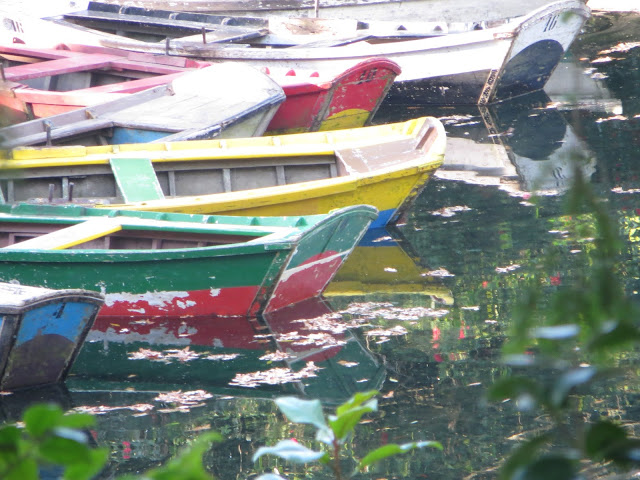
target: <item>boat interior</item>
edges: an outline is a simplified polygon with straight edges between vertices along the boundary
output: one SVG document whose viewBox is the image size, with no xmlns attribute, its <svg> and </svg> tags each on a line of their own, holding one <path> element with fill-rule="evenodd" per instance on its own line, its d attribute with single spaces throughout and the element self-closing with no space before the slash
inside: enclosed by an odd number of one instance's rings
<svg viewBox="0 0 640 480">
<path fill-rule="evenodd" d="M 190 159 L 152 161 L 132 152 L 131 158 L 113 157 L 107 162 L 96 163 L 78 162 L 74 165 L 65 165 L 71 158 L 59 162 L 53 161 L 51 166 L 41 165 L 25 168 L 26 164 L 16 170 L 0 169 L 0 186 L 1 200 L 5 202 L 102 204 L 125 203 L 183 196 L 192 196 L 240 191 L 300 183 L 374 171 L 382 167 L 401 166 L 407 162 L 424 158 L 424 152 L 437 135 L 436 129 L 429 125 L 419 138 L 410 137 L 391 142 L 333 150 L 330 146 L 318 147 L 315 152 L 273 156 L 263 153 L 256 155 L 260 148 L 245 156 L 231 154 L 224 151 L 225 140 L 218 141 L 223 148 L 184 152 Z M 280 137 L 264 137 L 276 145 Z M 147 189 L 140 188 L 143 182 Z"/>
<path fill-rule="evenodd" d="M 362 21 L 354 19 L 326 19 L 322 18 L 273 16 L 264 18 L 155 10 L 90 1 L 86 10 L 68 13 L 54 19 L 59 22 L 83 27 L 140 41 L 156 43 L 172 39 L 189 42 L 232 44 L 243 44 L 258 47 L 293 47 L 305 45 L 324 46 L 339 46 L 366 38 L 381 41 L 394 41 L 424 38 L 487 28 L 488 22 L 468 22 L 464 23 L 426 22 Z"/>
<path fill-rule="evenodd" d="M 335 155 L 316 155 L 281 158 L 239 159 L 219 160 L 214 162 L 194 161 L 159 162 L 153 165 L 149 162 L 145 173 L 138 168 L 134 174 L 139 178 L 143 176 L 159 185 L 165 199 L 177 196 L 210 194 L 245 190 L 324 179 L 338 176 L 338 167 Z M 38 203 L 73 203 L 88 204 L 94 203 L 107 204 L 131 201 L 131 194 L 137 194 L 139 190 L 138 182 L 128 182 L 127 174 L 116 176 L 111 164 L 96 165 L 79 165 L 71 167 L 42 167 L 18 171 L 13 175 L 4 171 L 0 172 L 0 188 L 7 203 L 26 201 Z M 24 179 L 19 178 L 22 173 L 29 175 Z"/>
<path fill-rule="evenodd" d="M 120 57 L 113 55 L 87 55 L 86 60 L 73 62 L 68 58 L 52 58 L 44 52 L 39 54 L 35 51 L 22 53 L 16 53 L 16 49 L 0 46 L 0 64 L 6 82 L 15 82 L 38 90 L 63 92 L 103 86 L 126 82 L 139 81 L 176 72 L 178 69 L 165 66 L 128 61 L 127 57 Z M 139 87 L 144 88 L 144 84 Z"/>
<path fill-rule="evenodd" d="M 185 228 L 176 228 L 176 222 L 165 222 L 160 226 L 145 226 L 143 222 L 138 226 L 127 223 L 123 225 L 113 218 L 99 217 L 79 223 L 69 224 L 52 223 L 45 221 L 18 221 L 0 218 L 0 248 L 15 250 L 61 250 L 65 249 L 148 250 L 196 248 L 243 243 L 256 239 L 260 235 L 241 235 L 236 233 L 210 232 L 195 232 Z"/>
</svg>

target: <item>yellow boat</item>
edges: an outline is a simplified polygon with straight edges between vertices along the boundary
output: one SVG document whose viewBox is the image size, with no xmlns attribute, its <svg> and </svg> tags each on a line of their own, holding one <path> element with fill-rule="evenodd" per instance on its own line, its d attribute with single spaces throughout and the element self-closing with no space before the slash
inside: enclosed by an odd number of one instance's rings
<svg viewBox="0 0 640 480">
<path fill-rule="evenodd" d="M 420 266 L 420 259 L 404 237 L 395 229 L 369 229 L 325 290 L 323 295 L 330 299 L 361 297 L 375 301 L 393 301 L 401 296 L 409 296 L 415 298 L 431 297 L 440 304 L 450 305 L 454 303 L 452 292 L 444 285 L 439 277 L 430 275 L 428 269 Z"/>
<path fill-rule="evenodd" d="M 433 173 L 444 162 L 445 134 L 442 124 L 433 117 L 423 117 L 399 123 L 345 130 L 254 138 L 94 146 L 24 147 L 0 152 L 0 188 L 5 202 L 77 203 L 124 209 L 189 213 L 269 216 L 319 214 L 348 205 L 367 204 L 375 206 L 381 212 L 373 228 L 393 222 L 407 209 Z"/>
</svg>

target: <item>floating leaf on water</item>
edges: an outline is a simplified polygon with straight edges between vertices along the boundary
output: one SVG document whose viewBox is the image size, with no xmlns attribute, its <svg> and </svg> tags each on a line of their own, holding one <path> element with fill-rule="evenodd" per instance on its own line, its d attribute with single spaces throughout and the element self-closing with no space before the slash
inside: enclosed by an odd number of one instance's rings
<svg viewBox="0 0 640 480">
<path fill-rule="evenodd" d="M 281 361 L 293 358 L 295 358 L 294 356 L 285 352 L 281 351 L 277 351 L 275 352 L 266 354 L 260 357 L 259 356 L 259 360 L 268 361 Z"/>
<path fill-rule="evenodd" d="M 348 368 L 354 367 L 359 365 L 359 362 L 350 362 L 343 360 L 341 360 L 336 363 Z"/>
<path fill-rule="evenodd" d="M 134 405 L 111 407 L 102 405 L 98 406 L 79 406 L 74 408 L 75 412 L 89 413 L 93 415 L 101 415 L 112 411 L 121 410 L 131 410 L 135 412 L 142 412 L 144 413 L 154 409 L 155 407 L 149 404 L 134 404 Z"/>
<path fill-rule="evenodd" d="M 445 207 L 439 210 L 430 212 L 433 216 L 441 216 L 445 218 L 451 217 L 455 215 L 456 213 L 461 212 L 473 210 L 469 207 L 465 206 L 452 206 L 450 207 Z"/>
<path fill-rule="evenodd" d="M 591 60 L 591 63 L 605 63 L 610 62 L 614 60 L 612 57 L 608 56 L 603 56 L 605 57 L 599 57 L 593 60 Z"/>
<path fill-rule="evenodd" d="M 201 402 L 206 399 L 212 398 L 212 395 L 203 390 L 198 390 L 183 392 L 179 390 L 170 392 L 162 393 L 155 397 L 154 401 L 169 403 L 175 403 L 188 406 L 202 406 Z"/>
<path fill-rule="evenodd" d="M 237 353 L 235 354 L 214 354 L 208 355 L 203 359 L 205 360 L 220 361 L 227 361 L 235 359 L 241 356 L 241 355 Z"/>
<path fill-rule="evenodd" d="M 445 269 L 441 267 L 441 268 L 427 272 L 423 274 L 424 276 L 439 277 L 451 277 L 456 276 Z"/>
<path fill-rule="evenodd" d="M 632 49 L 640 46 L 640 42 L 621 42 L 615 46 L 605 50 L 599 52 L 600 55 L 606 55 L 610 53 L 627 52 Z"/>
<path fill-rule="evenodd" d="M 611 121 L 619 121 L 628 120 L 628 117 L 627 117 L 623 115 L 613 115 L 613 116 L 605 118 L 600 118 L 596 120 L 595 119 L 595 123 L 601 123 Z"/>
<path fill-rule="evenodd" d="M 289 368 L 284 367 L 271 369 L 266 371 L 261 371 L 241 374 L 239 372 L 229 384 L 235 386 L 254 388 L 262 384 L 273 385 L 278 385 L 298 381 L 304 378 L 316 377 L 316 372 L 321 369 L 312 362 L 307 362 L 306 366 L 299 371 L 295 372 Z"/>
<path fill-rule="evenodd" d="M 405 335 L 408 333 L 407 329 L 403 327 L 398 325 L 389 329 L 374 329 L 367 332 L 366 333 L 367 336 L 382 336 L 386 337 L 393 336 L 400 336 Z"/>
<path fill-rule="evenodd" d="M 507 273 L 515 270 L 520 268 L 522 267 L 518 264 L 514 264 L 504 267 L 496 267 L 495 270 L 498 273 Z"/>
</svg>

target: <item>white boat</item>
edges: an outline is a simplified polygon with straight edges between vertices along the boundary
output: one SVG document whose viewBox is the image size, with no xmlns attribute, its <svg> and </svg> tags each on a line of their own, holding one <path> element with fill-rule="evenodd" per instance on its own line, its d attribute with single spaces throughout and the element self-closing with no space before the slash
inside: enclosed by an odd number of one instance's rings
<svg viewBox="0 0 640 480">
<path fill-rule="evenodd" d="M 338 19 L 362 18 L 379 20 L 394 19 L 400 21 L 430 21 L 465 22 L 481 20 L 486 21 L 498 20 L 508 17 L 521 16 L 534 9 L 544 6 L 549 0 L 530 0 L 526 3 L 513 0 L 338 0 L 191 0 L 183 2 L 176 2 L 172 0 L 100 0 L 105 3 L 128 7 L 138 7 L 148 9 L 156 9 L 229 15 L 269 16 L 273 15 L 298 16 Z"/>
<path fill-rule="evenodd" d="M 384 57 L 395 61 L 402 69 L 387 97 L 388 103 L 435 104 L 488 104 L 542 89 L 591 13 L 582 0 L 562 0 L 537 9 L 525 16 L 503 21 L 492 27 L 475 24 L 478 29 L 449 35 L 443 26 L 423 25 L 393 22 L 358 22 L 352 34 L 345 38 L 307 35 L 309 41 L 284 48 L 265 48 L 264 38 L 246 43 L 206 43 L 207 32 L 189 37 L 169 38 L 158 43 L 134 40 L 81 27 L 53 22 L 37 29 L 16 19 L 2 22 L 5 28 L 14 28 L 9 34 L 28 44 L 44 37 L 42 33 L 45 28 L 57 29 L 55 41 L 72 43 L 92 31 L 95 36 L 88 40 L 100 45 L 150 53 L 159 53 L 218 61 L 235 61 L 271 69 L 310 69 L 331 73 L 341 71 L 359 61 L 373 57 Z M 297 32 L 293 41 L 300 42 L 300 36 Z M 66 26 L 73 34 L 60 31 Z M 279 42 L 284 38 L 280 31 Z"/>
</svg>

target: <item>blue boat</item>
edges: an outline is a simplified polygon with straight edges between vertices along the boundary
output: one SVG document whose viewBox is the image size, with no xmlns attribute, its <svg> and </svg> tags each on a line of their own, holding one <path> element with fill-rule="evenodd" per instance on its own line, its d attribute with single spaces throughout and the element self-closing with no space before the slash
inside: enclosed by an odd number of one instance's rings
<svg viewBox="0 0 640 480">
<path fill-rule="evenodd" d="M 104 301 L 103 295 L 98 292 L 74 289 L 58 290 L 5 283 L 0 283 L 0 389 L 5 391 L 58 383 L 65 379 Z"/>
</svg>

